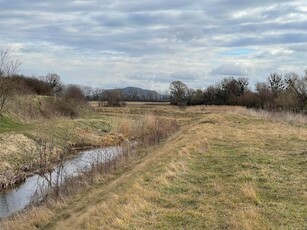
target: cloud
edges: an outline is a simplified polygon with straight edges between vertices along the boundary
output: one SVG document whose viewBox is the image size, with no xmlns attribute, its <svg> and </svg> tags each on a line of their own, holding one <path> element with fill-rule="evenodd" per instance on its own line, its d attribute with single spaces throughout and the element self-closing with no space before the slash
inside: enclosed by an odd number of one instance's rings
<svg viewBox="0 0 307 230">
<path fill-rule="evenodd" d="M 34 74 L 41 75 L 51 71 L 59 73 L 65 82 L 103 87 L 114 87 L 120 84 L 166 89 L 172 80 L 181 80 L 192 86 L 203 87 L 216 81 L 218 76 L 249 76 L 252 82 L 265 79 L 270 72 L 282 69 L 305 69 L 307 38 L 307 3 L 302 0 L 188 0 L 169 1 L 163 0 L 129 0 L 108 0 L 100 1 L 96 0 L 42 1 L 0 0 L 0 30 L 5 31 L 0 38 L 0 48 L 18 47 L 14 50 L 18 56 L 25 60 L 22 70 L 25 74 Z"/>
<path fill-rule="evenodd" d="M 302 52 L 307 52 L 307 43 L 303 43 L 305 44 L 296 44 L 289 46 L 289 49 L 295 52 L 298 52 L 298 56 L 299 55 L 300 55 L 299 53 Z"/>
<path fill-rule="evenodd" d="M 237 76 L 246 76 L 252 74 L 253 70 L 253 66 L 251 64 L 245 63 L 226 63 L 214 68 L 211 72 L 211 74 L 218 75 Z"/>
</svg>

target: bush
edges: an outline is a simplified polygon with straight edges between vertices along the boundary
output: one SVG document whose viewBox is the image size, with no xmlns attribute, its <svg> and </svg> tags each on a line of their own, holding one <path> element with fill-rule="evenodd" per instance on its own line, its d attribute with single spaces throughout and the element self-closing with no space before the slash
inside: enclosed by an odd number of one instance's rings
<svg viewBox="0 0 307 230">
<path fill-rule="evenodd" d="M 123 101 L 123 96 L 120 90 L 116 89 L 112 90 L 106 92 L 107 96 L 106 94 L 107 100 L 107 105 L 110 106 L 117 107 L 124 106 L 125 104 L 124 99 Z"/>
<path fill-rule="evenodd" d="M 141 119 L 137 119 L 132 122 L 129 120 L 124 120 L 118 124 L 116 131 L 118 133 L 125 136 L 127 138 L 136 140 L 140 145 L 144 146 L 156 144 L 168 136 L 178 130 L 178 123 L 174 120 L 171 121 L 167 120 L 162 120 L 155 116 L 151 115 L 144 115 Z"/>
<path fill-rule="evenodd" d="M 77 86 L 73 85 L 69 85 L 64 91 L 62 97 L 58 97 L 54 100 L 53 101 L 54 110 L 58 111 L 61 115 L 66 116 L 68 116 L 72 118 L 79 116 L 79 109 L 82 107 L 86 106 L 86 98 L 82 90 Z"/>
<path fill-rule="evenodd" d="M 43 95 L 48 96 L 52 95 L 52 90 L 49 84 L 44 81 L 34 77 L 26 77 L 22 75 L 15 75 L 10 78 L 15 82 L 16 88 L 15 86 L 16 92 L 18 92 L 20 94 L 28 94 Z"/>
<path fill-rule="evenodd" d="M 235 103 L 239 105 L 248 107 L 249 108 L 259 108 L 261 104 L 259 96 L 255 93 L 253 92 L 248 92 L 244 94 L 237 98 Z"/>
<path fill-rule="evenodd" d="M 86 102 L 86 97 L 84 93 L 78 86 L 74 85 L 68 85 L 64 91 L 64 95 L 63 96 L 64 100 L 71 102 L 75 104 L 85 104 Z"/>
</svg>

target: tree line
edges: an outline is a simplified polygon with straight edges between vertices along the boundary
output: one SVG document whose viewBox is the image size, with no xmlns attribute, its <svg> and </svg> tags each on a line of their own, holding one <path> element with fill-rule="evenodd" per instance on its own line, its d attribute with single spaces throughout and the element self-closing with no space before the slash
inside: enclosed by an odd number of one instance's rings
<svg viewBox="0 0 307 230">
<path fill-rule="evenodd" d="M 307 108 L 307 69 L 302 77 L 293 71 L 285 74 L 273 73 L 268 76 L 266 82 L 257 83 L 255 86 L 255 90 L 250 90 L 248 79 L 246 78 L 239 78 L 229 77 L 214 85 L 209 86 L 204 90 L 199 89 L 195 90 L 187 87 L 187 85 L 180 81 L 175 81 L 170 84 L 170 100 L 171 104 L 180 106 L 195 105 L 236 105 L 269 110 L 290 110 L 296 112 L 305 112 Z"/>
<path fill-rule="evenodd" d="M 189 88 L 186 84 L 180 81 L 175 81 L 170 84 L 170 95 L 160 95 L 153 91 L 129 87 L 122 89 L 105 90 L 100 88 L 94 88 L 85 86 L 71 85 L 66 85 L 62 83 L 60 76 L 55 73 L 49 73 L 45 76 L 37 77 L 29 77 L 18 74 L 22 62 L 17 59 L 11 54 L 10 50 L 0 50 L 0 117 L 7 109 L 8 99 L 14 96 L 27 95 L 31 94 L 50 97 L 49 106 L 67 116 L 76 116 L 78 105 L 85 105 L 87 100 L 91 100 L 100 101 L 109 106 L 123 106 L 127 100 L 144 101 L 169 101 L 174 105 L 182 106 L 195 105 L 235 105 L 272 110 L 290 110 L 296 112 L 305 112 L 307 108 L 307 69 L 302 77 L 293 71 L 285 74 L 273 73 L 268 76 L 266 82 L 257 83 L 253 91 L 249 86 L 249 82 L 247 78 L 239 78 L 229 77 L 214 85 L 209 86 L 205 90 Z"/>
</svg>

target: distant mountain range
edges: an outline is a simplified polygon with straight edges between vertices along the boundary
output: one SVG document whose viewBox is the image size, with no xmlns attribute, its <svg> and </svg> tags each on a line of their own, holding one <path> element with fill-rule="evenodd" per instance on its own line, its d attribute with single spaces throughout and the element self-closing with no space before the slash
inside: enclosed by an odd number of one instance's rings
<svg viewBox="0 0 307 230">
<path fill-rule="evenodd" d="M 168 101 L 168 97 L 169 96 L 160 94 L 153 90 L 149 90 L 135 87 L 127 87 L 123 88 L 106 90 L 105 89 L 104 94 L 107 95 L 109 91 L 110 92 L 115 90 L 119 91 L 125 101 Z"/>
</svg>

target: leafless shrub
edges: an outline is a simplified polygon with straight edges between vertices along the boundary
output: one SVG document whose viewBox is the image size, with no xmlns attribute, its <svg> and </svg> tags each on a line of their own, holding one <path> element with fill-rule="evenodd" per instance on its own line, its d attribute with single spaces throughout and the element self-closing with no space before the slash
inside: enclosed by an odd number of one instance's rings
<svg viewBox="0 0 307 230">
<path fill-rule="evenodd" d="M 5 112 L 6 112 L 8 108 L 7 106 L 7 102 L 10 96 L 12 96 L 12 94 L 14 87 L 14 82 L 10 79 L 2 77 L 0 77 L 0 116 Z"/>
<path fill-rule="evenodd" d="M 19 72 L 20 68 L 22 64 L 22 61 L 14 57 L 12 53 L 13 53 L 12 50 L 9 49 L 3 50 L 0 49 L 0 77 L 9 77 Z"/>
<path fill-rule="evenodd" d="M 152 115 L 143 115 L 145 116 L 135 118 L 134 120 L 123 120 L 119 122 L 117 127 L 115 130 L 116 133 L 124 136 L 130 139 L 137 141 L 139 145 L 144 147 L 150 145 L 156 144 L 160 142 L 168 136 L 178 130 L 178 123 L 174 120 L 165 120 L 161 119 L 156 116 Z"/>
<path fill-rule="evenodd" d="M 17 73 L 22 63 L 20 60 L 14 58 L 11 51 L 9 49 L 5 50 L 0 50 L 0 117 L 7 109 L 7 101 L 8 99 L 12 94 L 14 87 L 14 81 L 11 79 L 9 77 Z"/>
<path fill-rule="evenodd" d="M 64 169 L 65 155 L 67 155 L 67 149 L 63 151 L 58 150 L 51 144 L 43 140 L 39 140 L 37 149 L 38 155 L 38 172 L 40 176 L 44 179 L 39 185 L 39 190 L 41 190 L 37 193 L 41 196 L 46 196 L 51 194 L 56 200 L 60 195 L 60 188 L 64 181 Z"/>
<path fill-rule="evenodd" d="M 178 126 L 175 120 L 169 121 L 163 121 L 155 116 L 149 115 L 147 115 L 142 118 L 134 122 L 133 132 L 136 139 L 139 143 L 140 145 L 145 146 L 157 144 L 171 134 L 175 132 L 178 128 Z"/>
<path fill-rule="evenodd" d="M 87 105 L 86 102 L 86 98 L 82 90 L 77 86 L 73 85 L 70 85 L 64 89 L 63 96 L 55 99 L 52 99 L 52 102 L 56 102 L 53 104 L 55 110 L 60 112 L 61 114 L 65 116 L 69 116 L 72 118 L 76 117 L 80 114 L 78 109 Z"/>
</svg>

